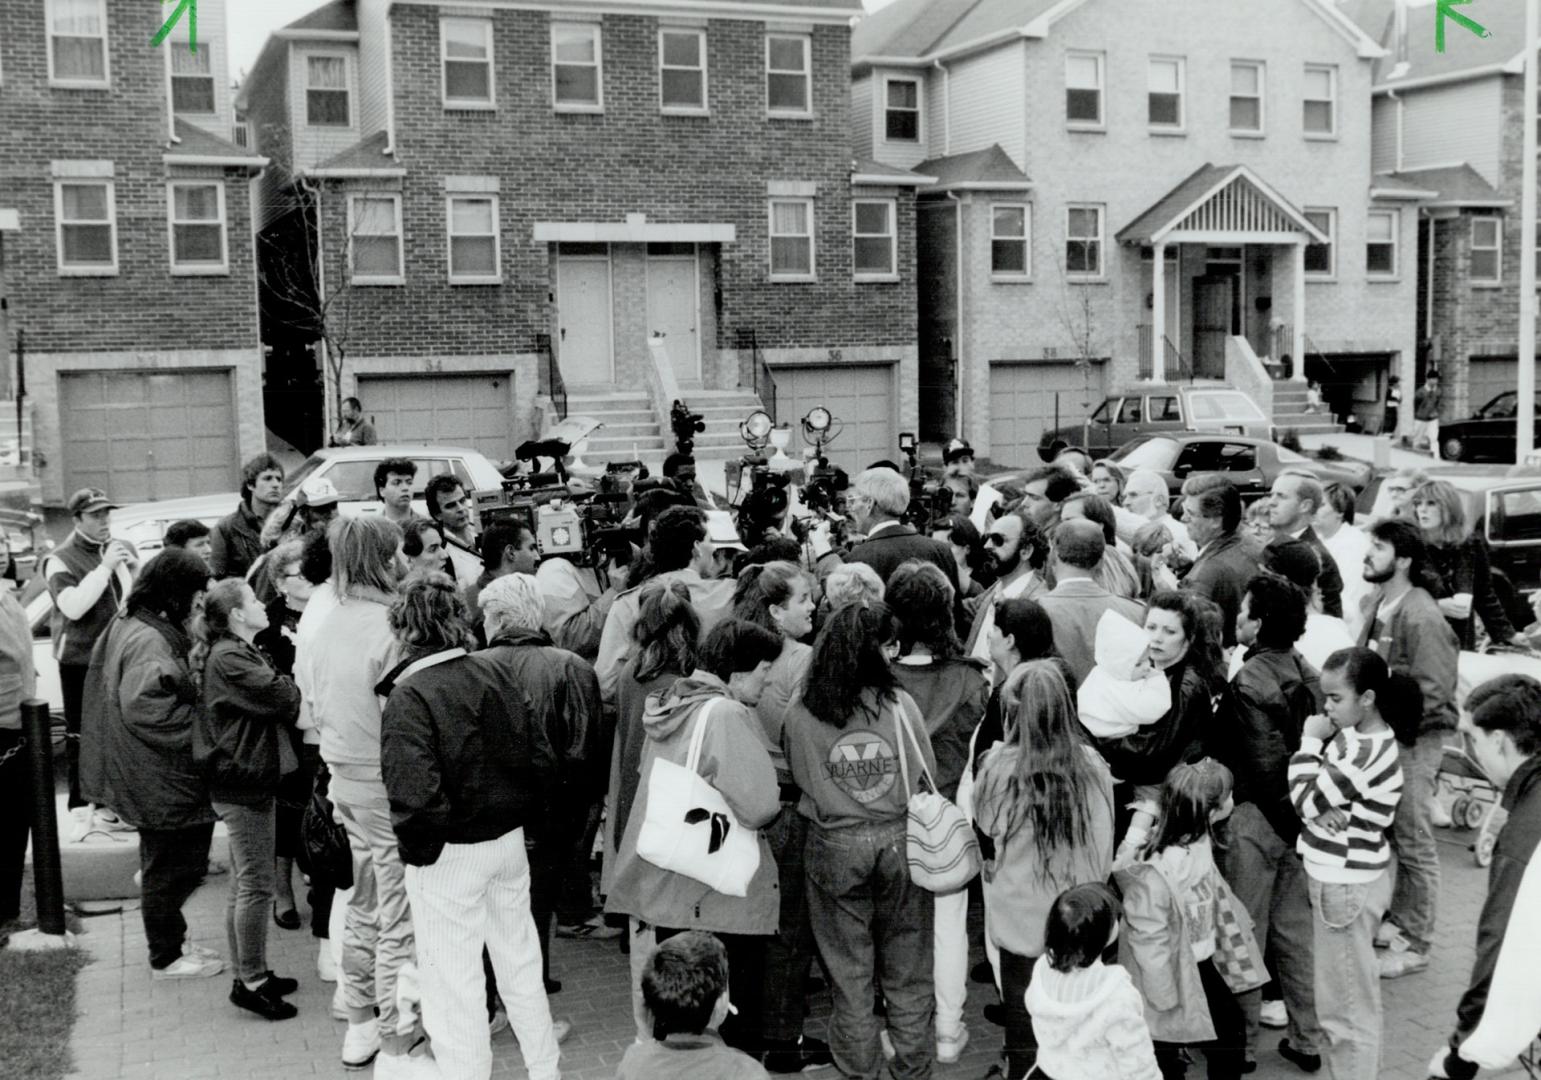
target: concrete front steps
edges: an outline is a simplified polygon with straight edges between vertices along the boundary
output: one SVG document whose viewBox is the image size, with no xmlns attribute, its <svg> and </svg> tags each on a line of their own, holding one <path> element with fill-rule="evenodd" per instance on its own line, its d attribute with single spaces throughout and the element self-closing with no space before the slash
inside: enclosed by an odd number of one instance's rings
<svg viewBox="0 0 1541 1080">
<path fill-rule="evenodd" d="M 1291 381 L 1278 381 L 1273 384 L 1273 422 L 1277 434 L 1281 435 L 1287 430 L 1293 429 L 1298 435 L 1319 434 L 1337 434 L 1345 431 L 1344 426 L 1335 422 L 1329 413 L 1324 411 L 1313 413 L 1307 412 L 1307 392 L 1304 384 Z"/>
<path fill-rule="evenodd" d="M 589 437 L 584 460 L 591 462 L 642 460 L 657 464 L 675 448 L 673 433 L 659 425 L 648 395 L 620 389 L 570 391 L 568 399 L 568 416 L 590 416 L 605 425 Z M 702 414 L 707 429 L 695 437 L 695 456 L 699 459 L 723 459 L 739 457 L 746 449 L 737 429 L 742 420 L 761 405 L 751 390 L 681 389 L 681 398 L 692 411 Z"/>
</svg>

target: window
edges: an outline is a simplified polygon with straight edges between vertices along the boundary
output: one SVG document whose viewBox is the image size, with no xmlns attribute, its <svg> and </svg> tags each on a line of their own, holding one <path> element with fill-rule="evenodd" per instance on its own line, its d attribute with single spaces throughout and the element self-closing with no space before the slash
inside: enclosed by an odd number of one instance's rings
<svg viewBox="0 0 1541 1080">
<path fill-rule="evenodd" d="M 1177 396 L 1165 396 L 1150 398 L 1150 413 L 1152 421 L 1161 422 L 1174 422 L 1182 420 Z"/>
<path fill-rule="evenodd" d="M 200 39 L 198 52 L 191 52 L 186 42 L 169 42 L 172 73 L 172 100 L 174 112 L 178 114 L 212 114 L 216 112 L 214 76 L 212 72 L 211 55 L 212 45 L 206 40 Z"/>
<path fill-rule="evenodd" d="M 660 101 L 663 111 L 702 112 L 707 111 L 706 35 L 704 31 L 687 29 L 662 29 L 660 33 Z"/>
<path fill-rule="evenodd" d="M 108 82 L 107 16 L 105 0 L 48 0 L 49 51 L 48 55 L 50 79 L 56 83 L 72 85 L 106 86 Z"/>
<path fill-rule="evenodd" d="M 1143 420 L 1143 399 L 1137 396 L 1133 396 L 1124 399 L 1123 406 L 1119 422 L 1127 424 L 1140 424 Z"/>
<path fill-rule="evenodd" d="M 1472 219 L 1470 277 L 1473 282 L 1486 283 L 1498 283 L 1501 279 L 1501 255 L 1502 219 L 1496 216 L 1478 217 Z"/>
<path fill-rule="evenodd" d="M 783 35 L 769 34 L 766 39 L 767 87 L 767 105 L 770 115 L 811 115 L 811 39 L 803 35 Z"/>
<path fill-rule="evenodd" d="M 1219 453 L 1219 465 L 1221 471 L 1240 472 L 1248 472 L 1257 468 L 1257 456 L 1255 447 L 1247 444 L 1223 444 Z"/>
<path fill-rule="evenodd" d="M 490 195 L 450 196 L 447 201 L 449 260 L 449 278 L 452 283 L 498 283 L 500 279 L 499 215 L 497 197 Z"/>
<path fill-rule="evenodd" d="M 888 141 L 918 142 L 920 135 L 919 82 L 912 80 L 888 79 L 886 84 L 885 135 Z"/>
<path fill-rule="evenodd" d="M 1232 133 L 1251 134 L 1261 134 L 1264 130 L 1265 115 L 1264 108 L 1265 70 L 1263 64 L 1254 62 L 1232 62 L 1231 67 L 1231 90 L 1229 104 L 1229 125 Z"/>
<path fill-rule="evenodd" d="M 1303 210 L 1305 218 L 1329 239 L 1324 243 L 1307 242 L 1305 252 L 1305 273 L 1312 276 L 1331 277 L 1335 275 L 1335 229 L 1336 211 L 1331 209 L 1308 209 Z"/>
<path fill-rule="evenodd" d="M 1184 63 L 1182 59 L 1152 57 L 1148 63 L 1148 123 L 1152 128 L 1180 130 L 1185 124 L 1183 95 L 1184 91 Z"/>
<path fill-rule="evenodd" d="M 443 102 L 446 108 L 491 108 L 494 104 L 493 59 L 493 26 L 490 20 L 477 18 L 445 17 L 440 22 Z"/>
<path fill-rule="evenodd" d="M 232 141 L 237 147 L 251 148 L 251 136 L 249 122 L 243 117 L 238 117 L 233 124 L 232 135 Z"/>
<path fill-rule="evenodd" d="M 897 261 L 895 219 L 895 203 L 890 200 L 857 200 L 853 207 L 854 253 L 854 273 L 857 279 L 871 278 L 892 279 L 897 277 Z"/>
<path fill-rule="evenodd" d="M 314 126 L 350 126 L 350 97 L 347 58 L 341 55 L 311 55 L 306 57 L 306 106 L 307 124 Z"/>
<path fill-rule="evenodd" d="M 992 207 L 991 272 L 993 276 L 1026 278 L 1030 274 L 1029 254 L 1029 208 L 1024 204 L 997 204 Z"/>
<path fill-rule="evenodd" d="M 400 195 L 393 194 L 353 195 L 349 201 L 349 228 L 350 264 L 353 284 L 404 284 Z"/>
<path fill-rule="evenodd" d="M 1073 126 L 1101 126 L 1103 122 L 1102 92 L 1103 88 L 1103 56 L 1099 53 L 1071 53 L 1066 56 L 1065 72 L 1066 88 L 1066 121 Z"/>
<path fill-rule="evenodd" d="M 197 182 L 173 182 L 168 185 L 170 220 L 171 269 L 173 274 L 222 274 L 228 272 L 224 188 L 222 183 L 201 181 Z"/>
<path fill-rule="evenodd" d="M 1367 237 L 1366 266 L 1368 274 L 1376 276 L 1395 276 L 1398 271 L 1397 248 L 1399 221 L 1399 211 L 1371 211 L 1367 217 Z"/>
<path fill-rule="evenodd" d="M 1323 137 L 1336 135 L 1336 91 L 1337 71 L 1335 67 L 1308 65 L 1305 69 L 1303 89 L 1303 129 L 1307 137 L 1317 136 Z"/>
<path fill-rule="evenodd" d="M 602 50 L 601 27 L 591 24 L 553 23 L 551 29 L 553 66 L 554 100 L 557 109 L 574 111 L 598 111 L 602 109 Z"/>
<path fill-rule="evenodd" d="M 112 275 L 117 273 L 114 184 L 110 181 L 61 181 L 55 183 L 55 204 L 57 231 L 57 262 L 60 276 Z"/>
<path fill-rule="evenodd" d="M 808 199 L 778 199 L 770 201 L 770 247 L 772 280 L 814 280 L 813 235 L 813 202 Z"/>
<path fill-rule="evenodd" d="M 1102 251 L 1103 245 L 1103 214 L 1101 206 L 1072 206 L 1067 208 L 1066 270 L 1068 274 L 1089 277 L 1100 277 L 1103 273 Z"/>
</svg>

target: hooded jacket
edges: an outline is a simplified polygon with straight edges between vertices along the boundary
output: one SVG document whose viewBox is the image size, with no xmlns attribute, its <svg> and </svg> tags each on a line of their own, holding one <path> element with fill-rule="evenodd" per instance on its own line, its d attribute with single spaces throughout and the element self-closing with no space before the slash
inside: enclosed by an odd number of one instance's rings
<svg viewBox="0 0 1541 1080">
<path fill-rule="evenodd" d="M 692 566 L 682 569 L 659 574 L 643 584 L 619 594 L 607 614 L 601 635 L 595 667 L 604 699 L 609 706 L 615 703 L 621 671 L 637 647 L 633 639 L 633 631 L 639 616 L 642 588 L 653 581 L 666 583 L 681 582 L 686 585 L 693 605 L 700 617 L 702 638 L 729 613 L 736 580 L 730 579 L 706 580 Z"/>
<path fill-rule="evenodd" d="M 730 697 L 724 681 L 699 669 L 662 694 L 650 697 L 642 720 L 648 738 L 641 751 L 639 787 L 627 823 L 605 909 L 609 912 L 625 914 L 656 927 L 703 930 L 716 933 L 766 935 L 777 931 L 780 906 L 777 865 L 765 836 L 758 837 L 760 863 L 744 897 L 726 896 L 691 878 L 657 867 L 637 855 L 638 835 L 645 817 L 653 762 L 660 758 L 682 766 L 687 762 L 692 735 L 703 705 L 717 700 L 707 720 L 698 765 L 699 774 L 723 796 L 741 827 L 758 830 L 770 824 L 781 810 L 775 770 L 759 732 L 759 722 L 750 709 Z"/>
<path fill-rule="evenodd" d="M 1143 1002 L 1126 969 L 1120 966 L 1106 967 L 1099 958 L 1088 967 L 1062 973 L 1046 963 L 1036 965 L 1025 996 L 1038 1046 L 1038 1064 L 1044 1075 L 1089 1080 L 1159 1080 L 1151 1036 L 1145 1022 Z"/>
<path fill-rule="evenodd" d="M 1115 738 L 1130 734 L 1161 719 L 1171 707 L 1171 688 L 1163 674 L 1148 667 L 1142 672 L 1140 665 L 1150 645 L 1150 635 L 1142 627 L 1111 608 L 1103 613 L 1096 626 L 1094 650 L 1095 665 L 1077 689 L 1077 707 L 1082 725 L 1095 736 Z"/>
<path fill-rule="evenodd" d="M 516 684 L 523 687 L 535 709 L 534 722 L 541 726 L 557 756 L 563 785 L 571 787 L 577 794 L 597 800 L 604 795 L 607 763 L 598 751 L 601 728 L 601 703 L 598 682 L 592 666 L 574 653 L 555 647 L 544 631 L 521 628 L 507 629 L 491 642 L 488 648 L 476 654 L 491 662 L 509 666 Z"/>
</svg>

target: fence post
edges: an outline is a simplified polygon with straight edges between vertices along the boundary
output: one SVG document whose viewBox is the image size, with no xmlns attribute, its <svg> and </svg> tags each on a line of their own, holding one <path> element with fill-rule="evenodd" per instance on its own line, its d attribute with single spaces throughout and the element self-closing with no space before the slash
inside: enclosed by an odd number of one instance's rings
<svg viewBox="0 0 1541 1080">
<path fill-rule="evenodd" d="M 21 716 L 32 788 L 32 837 L 33 867 L 38 923 L 38 929 L 13 936 L 9 947 L 25 949 L 59 948 L 67 944 L 60 848 L 54 792 L 54 776 L 50 709 L 45 701 L 35 698 L 22 702 Z"/>
</svg>

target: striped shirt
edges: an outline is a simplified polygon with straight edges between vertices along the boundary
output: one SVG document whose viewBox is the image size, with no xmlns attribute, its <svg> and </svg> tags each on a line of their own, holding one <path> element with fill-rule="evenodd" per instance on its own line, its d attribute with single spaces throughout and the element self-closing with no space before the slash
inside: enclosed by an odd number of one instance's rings
<svg viewBox="0 0 1541 1080">
<path fill-rule="evenodd" d="M 1389 866 L 1390 850 L 1386 837 L 1402 794 L 1403 779 L 1394 732 L 1388 729 L 1366 736 L 1354 728 L 1344 728 L 1326 745 L 1318 738 L 1303 737 L 1299 751 L 1294 754 L 1288 768 L 1291 802 L 1305 825 L 1296 844 L 1309 875 L 1322 882 L 1353 883 L 1372 881 Z M 1341 809 L 1349 816 L 1346 826 L 1331 831 L 1315 824 L 1317 818 L 1330 809 Z"/>
</svg>

